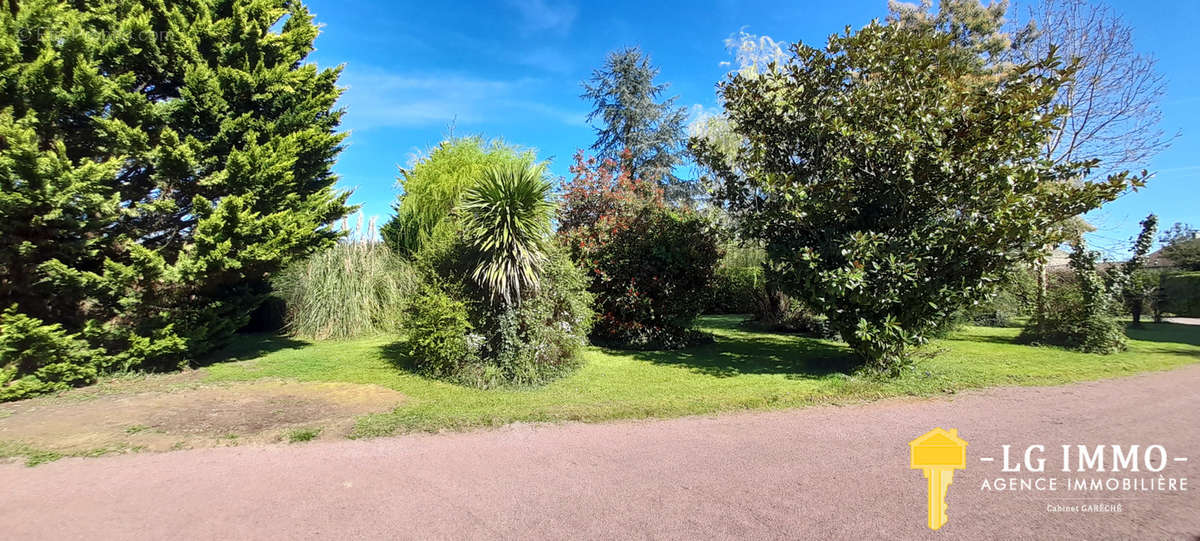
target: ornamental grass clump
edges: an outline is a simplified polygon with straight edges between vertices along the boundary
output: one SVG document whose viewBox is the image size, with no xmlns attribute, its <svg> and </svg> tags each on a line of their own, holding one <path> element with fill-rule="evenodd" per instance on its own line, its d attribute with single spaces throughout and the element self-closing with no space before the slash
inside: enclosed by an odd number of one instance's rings
<svg viewBox="0 0 1200 541">
<path fill-rule="evenodd" d="M 408 262 L 394 255 L 388 247 L 374 239 L 374 219 L 364 234 L 360 216 L 357 228 L 342 242 L 290 267 L 274 279 L 276 294 L 283 299 L 286 307 L 286 328 L 296 336 L 310 340 L 343 339 L 397 331 L 401 314 L 408 300 L 418 290 L 419 278 Z"/>
</svg>

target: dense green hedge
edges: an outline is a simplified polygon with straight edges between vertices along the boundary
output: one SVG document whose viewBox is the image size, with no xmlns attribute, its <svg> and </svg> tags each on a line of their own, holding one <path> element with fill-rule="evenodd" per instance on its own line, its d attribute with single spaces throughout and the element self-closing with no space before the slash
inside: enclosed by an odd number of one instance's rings
<svg viewBox="0 0 1200 541">
<path fill-rule="evenodd" d="M 1179 316 L 1200 317 L 1200 272 L 1188 272 L 1184 273 L 1166 275 L 1162 278 L 1161 289 L 1166 302 L 1164 311 Z"/>
<path fill-rule="evenodd" d="M 713 280 L 709 289 L 705 313 L 714 314 L 742 314 L 753 313 L 758 310 L 758 299 L 762 296 L 765 284 L 761 267 L 718 267 L 714 273 Z"/>
</svg>

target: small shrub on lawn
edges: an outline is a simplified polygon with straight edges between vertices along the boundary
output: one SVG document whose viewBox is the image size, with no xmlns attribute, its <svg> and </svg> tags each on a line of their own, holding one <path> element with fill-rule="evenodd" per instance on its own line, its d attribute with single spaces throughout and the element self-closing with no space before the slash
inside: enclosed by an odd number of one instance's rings
<svg viewBox="0 0 1200 541">
<path fill-rule="evenodd" d="M 312 441 L 321 433 L 322 429 L 318 428 L 305 428 L 303 429 L 297 429 L 290 432 L 289 431 L 288 438 L 289 443 L 296 443 Z"/>
<path fill-rule="evenodd" d="M 1057 345 L 1084 352 L 1107 354 L 1124 350 L 1127 342 L 1123 327 L 1114 314 L 1119 308 L 1094 267 L 1098 253 L 1088 251 L 1082 246 L 1077 246 L 1071 255 L 1070 264 L 1074 274 L 1053 275 L 1047 295 L 1047 312 L 1039 330 L 1037 321 L 1031 321 L 1019 336 L 1023 342 Z"/>
<path fill-rule="evenodd" d="M 564 374 L 577 366 L 591 323 L 591 300 L 583 274 L 562 251 L 551 247 L 541 271 L 541 288 L 526 293 L 519 304 L 494 303 L 485 299 L 471 283 L 432 280 L 414 299 L 403 321 L 404 339 L 401 343 L 402 354 L 415 370 L 430 376 L 480 388 L 491 388 L 514 385 L 523 386 L 542 384 Z M 443 262 L 430 268 L 453 268 L 456 262 Z M 442 254 L 451 255 L 462 251 L 449 249 Z"/>
<path fill-rule="evenodd" d="M 715 267 L 721 255 L 714 230 L 708 221 L 693 211 L 669 208 L 663 200 L 661 191 L 654 184 L 631 177 L 626 168 L 611 161 L 601 163 L 578 154 L 572 170 L 576 177 L 565 187 L 564 204 L 560 214 L 559 235 L 574 259 L 586 272 L 590 281 L 589 290 L 596 296 L 597 318 L 592 334 L 593 341 L 608 345 L 638 349 L 665 349 L 681 347 L 703 340 L 704 336 L 693 329 L 695 319 L 705 308 Z"/>
<path fill-rule="evenodd" d="M 551 212 L 550 186 L 541 167 L 518 165 L 489 169 L 479 183 L 464 193 L 460 206 L 432 229 L 412 261 L 426 281 L 402 319 L 403 337 L 398 349 L 412 368 L 430 376 L 480 388 L 542 384 L 576 367 L 591 324 L 591 298 L 583 272 L 548 238 Z"/>
<path fill-rule="evenodd" d="M 549 258 L 542 270 L 543 287 L 514 308 L 503 310 L 483 320 L 496 322 L 494 326 L 483 328 L 488 344 L 494 344 L 495 348 L 485 347 L 485 352 L 495 355 L 495 362 L 505 380 L 520 384 L 537 384 L 562 375 L 577 365 L 592 323 L 592 297 L 587 290 L 587 282 L 583 273 L 563 251 L 550 247 Z"/>
<path fill-rule="evenodd" d="M 423 287 L 414 298 L 404 314 L 402 325 L 406 338 L 403 343 L 405 356 L 410 360 L 414 368 L 432 377 L 453 379 L 468 366 L 479 365 L 482 336 L 474 334 L 465 303 L 454 298 L 440 284 L 430 284 Z"/>
</svg>

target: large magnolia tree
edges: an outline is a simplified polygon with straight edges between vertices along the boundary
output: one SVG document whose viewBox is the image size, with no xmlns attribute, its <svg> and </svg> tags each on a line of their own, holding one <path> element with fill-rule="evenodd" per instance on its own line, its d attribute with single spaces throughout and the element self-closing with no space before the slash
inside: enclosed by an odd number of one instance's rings
<svg viewBox="0 0 1200 541">
<path fill-rule="evenodd" d="M 265 278 L 288 262 L 334 242 L 337 235 L 326 225 L 347 213 L 346 194 L 334 192 L 331 168 L 345 134 L 338 133 L 338 69 L 320 69 L 306 60 L 318 31 L 308 11 L 295 0 L 111 0 L 88 2 L 29 0 L 0 13 L 0 303 L 0 399 L 86 381 L 106 369 L 174 366 L 217 345 L 244 323 L 269 289 Z"/>
<path fill-rule="evenodd" d="M 1173 139 L 1158 126 L 1161 118 L 1160 102 L 1166 90 L 1166 79 L 1157 71 L 1155 57 L 1137 51 L 1133 41 L 1133 32 L 1117 11 L 1102 1 L 1078 0 L 1032 0 L 1018 10 L 1009 10 L 1007 0 L 991 1 L 985 5 L 982 0 L 940 0 L 935 10 L 932 0 L 922 0 L 918 3 L 889 0 L 890 23 L 934 27 L 953 35 L 955 40 L 995 70 L 1038 61 L 1052 53 L 1078 62 L 1076 75 L 1060 86 L 1047 108 L 1064 108 L 1068 114 L 1058 115 L 1055 128 L 1043 142 L 1042 156 L 1058 164 L 1087 159 L 1098 159 L 1100 164 L 1089 172 L 1094 178 L 1102 177 L 1125 170 L 1143 167 Z M 1095 229 L 1080 216 L 1052 225 L 1057 234 L 1050 237 L 1042 259 L 1037 262 L 1039 288 L 1031 330 L 1045 331 L 1047 281 L 1046 258 L 1054 247 Z"/>
<path fill-rule="evenodd" d="M 1101 205 L 1141 182 L 1141 178 L 1119 173 L 1103 180 L 1068 183 L 1056 181 L 1085 178 L 1097 162 L 1076 160 L 1054 163 L 1042 157 L 1042 147 L 1065 110 L 1049 107 L 1059 88 L 1071 80 L 1077 67 L 1050 56 L 1005 70 L 992 70 L 961 37 L 929 25 L 873 25 L 831 37 L 823 50 L 802 44 L 792 45 L 787 63 L 753 76 L 734 74 L 718 88 L 738 144 L 732 155 L 706 138 L 693 138 L 691 149 L 717 179 L 717 195 L 736 216 L 747 237 L 763 239 L 769 258 L 779 266 L 785 292 L 824 312 L 832 325 L 869 366 L 889 371 L 903 365 L 909 349 L 952 314 L 977 298 L 1016 263 L 1034 259 L 1046 243 L 1051 225 Z"/>
</svg>

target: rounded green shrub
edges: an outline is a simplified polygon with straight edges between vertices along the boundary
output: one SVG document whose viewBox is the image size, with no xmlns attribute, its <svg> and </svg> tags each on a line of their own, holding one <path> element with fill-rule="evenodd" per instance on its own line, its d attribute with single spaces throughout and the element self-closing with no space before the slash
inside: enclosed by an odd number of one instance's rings
<svg viewBox="0 0 1200 541">
<path fill-rule="evenodd" d="M 541 286 L 536 290 L 527 290 L 519 304 L 495 303 L 482 296 L 476 284 L 469 280 L 432 280 L 414 298 L 401 323 L 404 335 L 400 351 L 412 367 L 423 374 L 478 388 L 539 385 L 563 375 L 578 366 L 591 324 L 591 300 L 583 274 L 562 251 L 550 248 L 540 274 Z M 456 261 L 427 261 L 427 270 L 455 267 Z M 463 254 L 453 249 L 443 249 L 440 254 Z"/>
<path fill-rule="evenodd" d="M 732 267 L 720 266 L 715 270 L 704 313 L 717 314 L 739 314 L 754 313 L 757 306 L 757 299 L 762 293 L 765 287 L 765 281 L 761 267 Z"/>
<path fill-rule="evenodd" d="M 591 299 L 583 273 L 549 238 L 552 211 L 551 188 L 543 167 L 529 164 L 503 164 L 485 168 L 474 184 L 465 188 L 456 207 L 430 228 L 410 261 L 426 282 L 401 321 L 404 334 L 399 350 L 411 366 L 424 374 L 479 388 L 543 384 L 577 366 L 592 321 Z"/>
<path fill-rule="evenodd" d="M 452 379 L 459 378 L 470 367 L 479 365 L 481 360 L 479 353 L 482 345 L 482 337 L 473 333 L 465 303 L 452 297 L 440 284 L 426 284 L 413 298 L 408 308 L 403 314 L 402 322 L 405 338 L 401 343 L 404 355 L 414 369 L 433 377 Z"/>
</svg>

